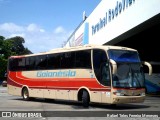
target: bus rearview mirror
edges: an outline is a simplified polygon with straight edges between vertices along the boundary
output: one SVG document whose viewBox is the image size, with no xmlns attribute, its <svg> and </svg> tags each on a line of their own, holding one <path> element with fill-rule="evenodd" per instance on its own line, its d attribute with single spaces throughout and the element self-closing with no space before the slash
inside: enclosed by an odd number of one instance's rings
<svg viewBox="0 0 160 120">
<path fill-rule="evenodd" d="M 146 61 L 142 63 L 147 66 L 149 69 L 149 75 L 152 75 L 152 65 L 148 62 L 147 63 Z"/>
<path fill-rule="evenodd" d="M 110 58 L 110 62 L 112 66 L 112 73 L 113 75 L 117 73 L 117 65 L 115 61 L 111 59 Z"/>
</svg>

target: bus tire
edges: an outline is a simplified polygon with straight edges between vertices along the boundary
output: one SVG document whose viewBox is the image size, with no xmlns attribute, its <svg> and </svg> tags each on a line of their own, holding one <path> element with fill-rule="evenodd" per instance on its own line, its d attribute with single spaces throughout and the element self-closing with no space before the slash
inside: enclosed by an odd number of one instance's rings
<svg viewBox="0 0 160 120">
<path fill-rule="evenodd" d="M 26 102 L 27 101 L 31 98 L 29 98 L 29 93 L 27 88 L 25 88 L 27 87 L 23 88 L 22 93 L 23 98 Z"/>
<path fill-rule="evenodd" d="M 83 90 L 82 99 L 83 108 L 84 107 L 86 108 L 89 107 L 89 95 L 87 91 L 85 90 Z"/>
</svg>

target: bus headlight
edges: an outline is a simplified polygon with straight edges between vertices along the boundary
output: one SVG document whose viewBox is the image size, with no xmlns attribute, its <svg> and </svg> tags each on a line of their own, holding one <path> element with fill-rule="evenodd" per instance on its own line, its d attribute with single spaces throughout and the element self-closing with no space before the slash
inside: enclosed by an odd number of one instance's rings
<svg viewBox="0 0 160 120">
<path fill-rule="evenodd" d="M 124 96 L 124 93 L 116 93 L 117 96 Z"/>
<path fill-rule="evenodd" d="M 115 95 L 118 96 L 124 96 L 125 94 L 121 91 L 116 91 L 112 93 Z"/>
</svg>

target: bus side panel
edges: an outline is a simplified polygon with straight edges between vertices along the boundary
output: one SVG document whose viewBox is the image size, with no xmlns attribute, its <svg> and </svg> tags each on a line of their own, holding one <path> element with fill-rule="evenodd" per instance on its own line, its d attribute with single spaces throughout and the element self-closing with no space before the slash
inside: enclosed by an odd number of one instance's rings
<svg viewBox="0 0 160 120">
<path fill-rule="evenodd" d="M 77 100 L 77 92 L 74 90 L 69 90 L 68 93 L 69 100 Z"/>
<path fill-rule="evenodd" d="M 7 84 L 8 94 L 14 95 L 21 96 L 22 85 L 18 83 L 14 80 L 15 76 L 15 72 L 9 72 L 7 78 Z"/>
<path fill-rule="evenodd" d="M 52 89 L 44 89 L 44 98 L 55 99 L 56 99 L 56 90 Z"/>
<path fill-rule="evenodd" d="M 92 102 L 101 102 L 101 92 L 99 91 L 90 91 L 91 95 L 90 100 Z"/>
<path fill-rule="evenodd" d="M 13 86 L 8 84 L 7 86 L 8 88 L 8 94 L 14 95 L 21 96 L 21 88 L 19 87 Z"/>
<path fill-rule="evenodd" d="M 64 73 L 62 72 L 66 73 L 66 70 L 51 70 L 37 71 L 33 71 L 13 72 L 9 72 L 12 74 L 9 74 L 10 78 L 10 85 L 12 85 L 20 88 L 19 93 L 20 96 L 21 94 L 22 85 L 23 86 L 27 86 L 29 91 L 29 96 L 32 97 L 48 98 L 55 99 L 74 100 L 78 100 L 78 89 L 82 87 L 82 86 L 89 89 L 91 93 L 90 96 L 91 94 L 90 98 L 91 102 L 101 102 L 102 96 L 101 98 L 102 91 L 108 91 L 108 86 L 107 88 L 103 86 L 100 85 L 95 78 L 92 70 L 87 70 L 81 69 L 75 70 L 77 69 L 71 69 L 73 70 L 69 70 L 68 74 L 64 74 L 62 77 L 63 74 L 60 74 L 61 76 L 57 76 L 59 72 Z M 70 76 L 66 76 L 69 74 L 70 74 Z M 96 93 L 97 91 L 97 95 Z M 93 99 L 92 97 L 93 95 Z"/>
<path fill-rule="evenodd" d="M 71 91 L 73 92 L 73 99 L 69 99 L 72 100 L 78 101 L 78 90 Z"/>
<path fill-rule="evenodd" d="M 44 98 L 54 99 L 58 99 L 71 100 L 77 100 L 77 94 L 78 94 L 76 90 L 64 90 L 50 89 L 44 89 Z"/>
<path fill-rule="evenodd" d="M 43 98 L 43 94 L 44 90 L 42 89 L 34 89 L 30 88 L 29 91 L 29 96 L 32 97 L 36 97 Z"/>
<path fill-rule="evenodd" d="M 110 91 L 112 90 L 108 89 L 102 89 L 98 91 L 90 91 L 91 95 L 90 101 L 92 102 L 105 103 L 110 103 L 111 101 L 111 92 Z"/>
<path fill-rule="evenodd" d="M 69 90 L 56 90 L 56 94 L 58 100 L 59 99 L 69 100 L 68 91 Z"/>
<path fill-rule="evenodd" d="M 106 91 L 108 92 L 102 92 L 102 103 L 111 103 L 111 91 Z"/>
</svg>

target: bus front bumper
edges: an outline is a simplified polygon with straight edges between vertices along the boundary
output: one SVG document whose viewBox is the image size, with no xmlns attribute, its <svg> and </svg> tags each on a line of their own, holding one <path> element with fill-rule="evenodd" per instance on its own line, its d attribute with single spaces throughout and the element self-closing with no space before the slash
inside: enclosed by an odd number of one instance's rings
<svg viewBox="0 0 160 120">
<path fill-rule="evenodd" d="M 116 104 L 125 103 L 140 103 L 144 102 L 145 98 L 145 96 L 115 96 L 114 98 L 113 96 L 112 104 Z"/>
</svg>

